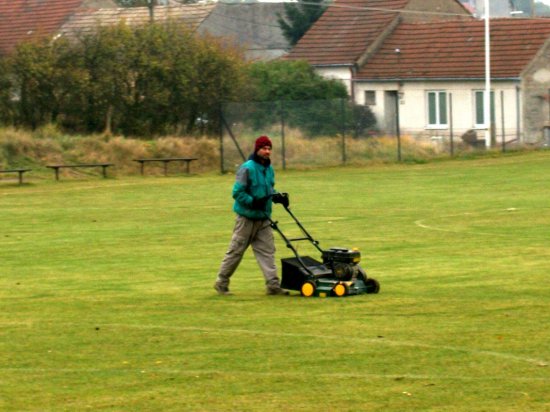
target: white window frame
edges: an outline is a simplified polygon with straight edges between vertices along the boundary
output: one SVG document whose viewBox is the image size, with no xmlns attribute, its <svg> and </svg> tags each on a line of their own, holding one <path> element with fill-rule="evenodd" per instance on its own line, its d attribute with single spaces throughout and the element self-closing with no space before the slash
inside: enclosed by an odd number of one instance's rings
<svg viewBox="0 0 550 412">
<path fill-rule="evenodd" d="M 374 90 L 365 90 L 364 93 L 364 105 L 369 106 L 376 106 L 376 91 Z M 369 94 L 372 95 L 372 99 L 370 99 L 366 96 Z"/>
<path fill-rule="evenodd" d="M 448 92 L 445 90 L 428 90 L 426 93 L 426 101 L 427 129 L 446 129 L 449 127 L 448 118 Z M 432 100 L 434 106 L 432 108 Z"/>
<path fill-rule="evenodd" d="M 473 91 L 473 112 L 474 128 L 479 129 L 485 129 L 486 127 L 484 116 L 485 116 L 484 107 L 484 100 L 485 90 L 478 89 Z M 491 111 L 490 115 L 493 123 L 495 120 L 495 101 L 494 99 L 495 95 L 493 90 L 491 90 L 491 99 L 490 104 L 491 106 L 490 111 Z M 481 111 L 480 115 L 481 117 L 481 123 L 478 122 L 478 112 L 479 108 Z M 477 106 L 480 105 L 480 107 Z"/>
</svg>

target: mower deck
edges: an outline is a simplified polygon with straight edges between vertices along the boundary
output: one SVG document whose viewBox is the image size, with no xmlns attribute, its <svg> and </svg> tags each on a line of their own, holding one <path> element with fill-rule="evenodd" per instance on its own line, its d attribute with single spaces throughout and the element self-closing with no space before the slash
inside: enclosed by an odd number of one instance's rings
<svg viewBox="0 0 550 412">
<path fill-rule="evenodd" d="M 369 293 L 378 293 L 379 289 L 379 285 L 377 281 L 363 276 L 348 280 L 340 280 L 334 277 L 333 271 L 324 264 L 308 256 L 304 256 L 300 258 L 304 265 L 301 264 L 298 258 L 289 258 L 281 259 L 282 265 L 282 276 L 281 287 L 285 289 L 299 291 L 302 295 L 307 297 L 314 296 L 324 297 L 335 296 L 339 297 Z"/>
</svg>

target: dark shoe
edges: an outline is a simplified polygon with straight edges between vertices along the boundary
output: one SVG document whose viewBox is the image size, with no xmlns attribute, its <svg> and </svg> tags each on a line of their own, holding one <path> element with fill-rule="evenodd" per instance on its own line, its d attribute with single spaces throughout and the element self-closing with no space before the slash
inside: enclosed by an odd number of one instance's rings
<svg viewBox="0 0 550 412">
<path fill-rule="evenodd" d="M 227 296 L 232 295 L 234 294 L 229 291 L 228 287 L 220 285 L 217 281 L 214 285 L 214 289 L 216 290 L 219 295 L 225 295 Z"/>
<path fill-rule="evenodd" d="M 267 289 L 267 295 L 289 295 L 289 292 L 279 287 L 277 288 L 273 288 Z"/>
</svg>

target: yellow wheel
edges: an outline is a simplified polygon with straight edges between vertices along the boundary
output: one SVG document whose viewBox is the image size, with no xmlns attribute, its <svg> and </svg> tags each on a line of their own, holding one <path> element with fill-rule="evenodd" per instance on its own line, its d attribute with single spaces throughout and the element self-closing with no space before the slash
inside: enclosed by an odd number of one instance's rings
<svg viewBox="0 0 550 412">
<path fill-rule="evenodd" d="M 315 292 L 316 288 L 314 283 L 308 281 L 303 284 L 301 288 L 301 294 L 305 297 L 312 297 Z"/>
<path fill-rule="evenodd" d="M 333 289 L 334 294 L 338 297 L 341 297 L 346 295 L 348 291 L 348 290 L 347 286 L 343 283 L 338 283 Z"/>
</svg>

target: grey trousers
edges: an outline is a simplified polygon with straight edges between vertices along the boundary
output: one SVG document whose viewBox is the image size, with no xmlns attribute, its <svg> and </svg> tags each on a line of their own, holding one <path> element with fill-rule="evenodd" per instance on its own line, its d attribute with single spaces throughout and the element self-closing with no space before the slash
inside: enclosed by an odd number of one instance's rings
<svg viewBox="0 0 550 412">
<path fill-rule="evenodd" d="M 277 274 L 277 269 L 275 263 L 275 244 L 272 229 L 268 220 L 252 220 L 242 216 L 237 215 L 232 237 L 229 248 L 225 254 L 218 274 L 217 281 L 220 286 L 228 287 L 231 277 L 239 265 L 248 246 L 251 246 L 257 261 L 264 275 L 266 287 L 269 289 L 279 288 L 280 284 Z"/>
</svg>

